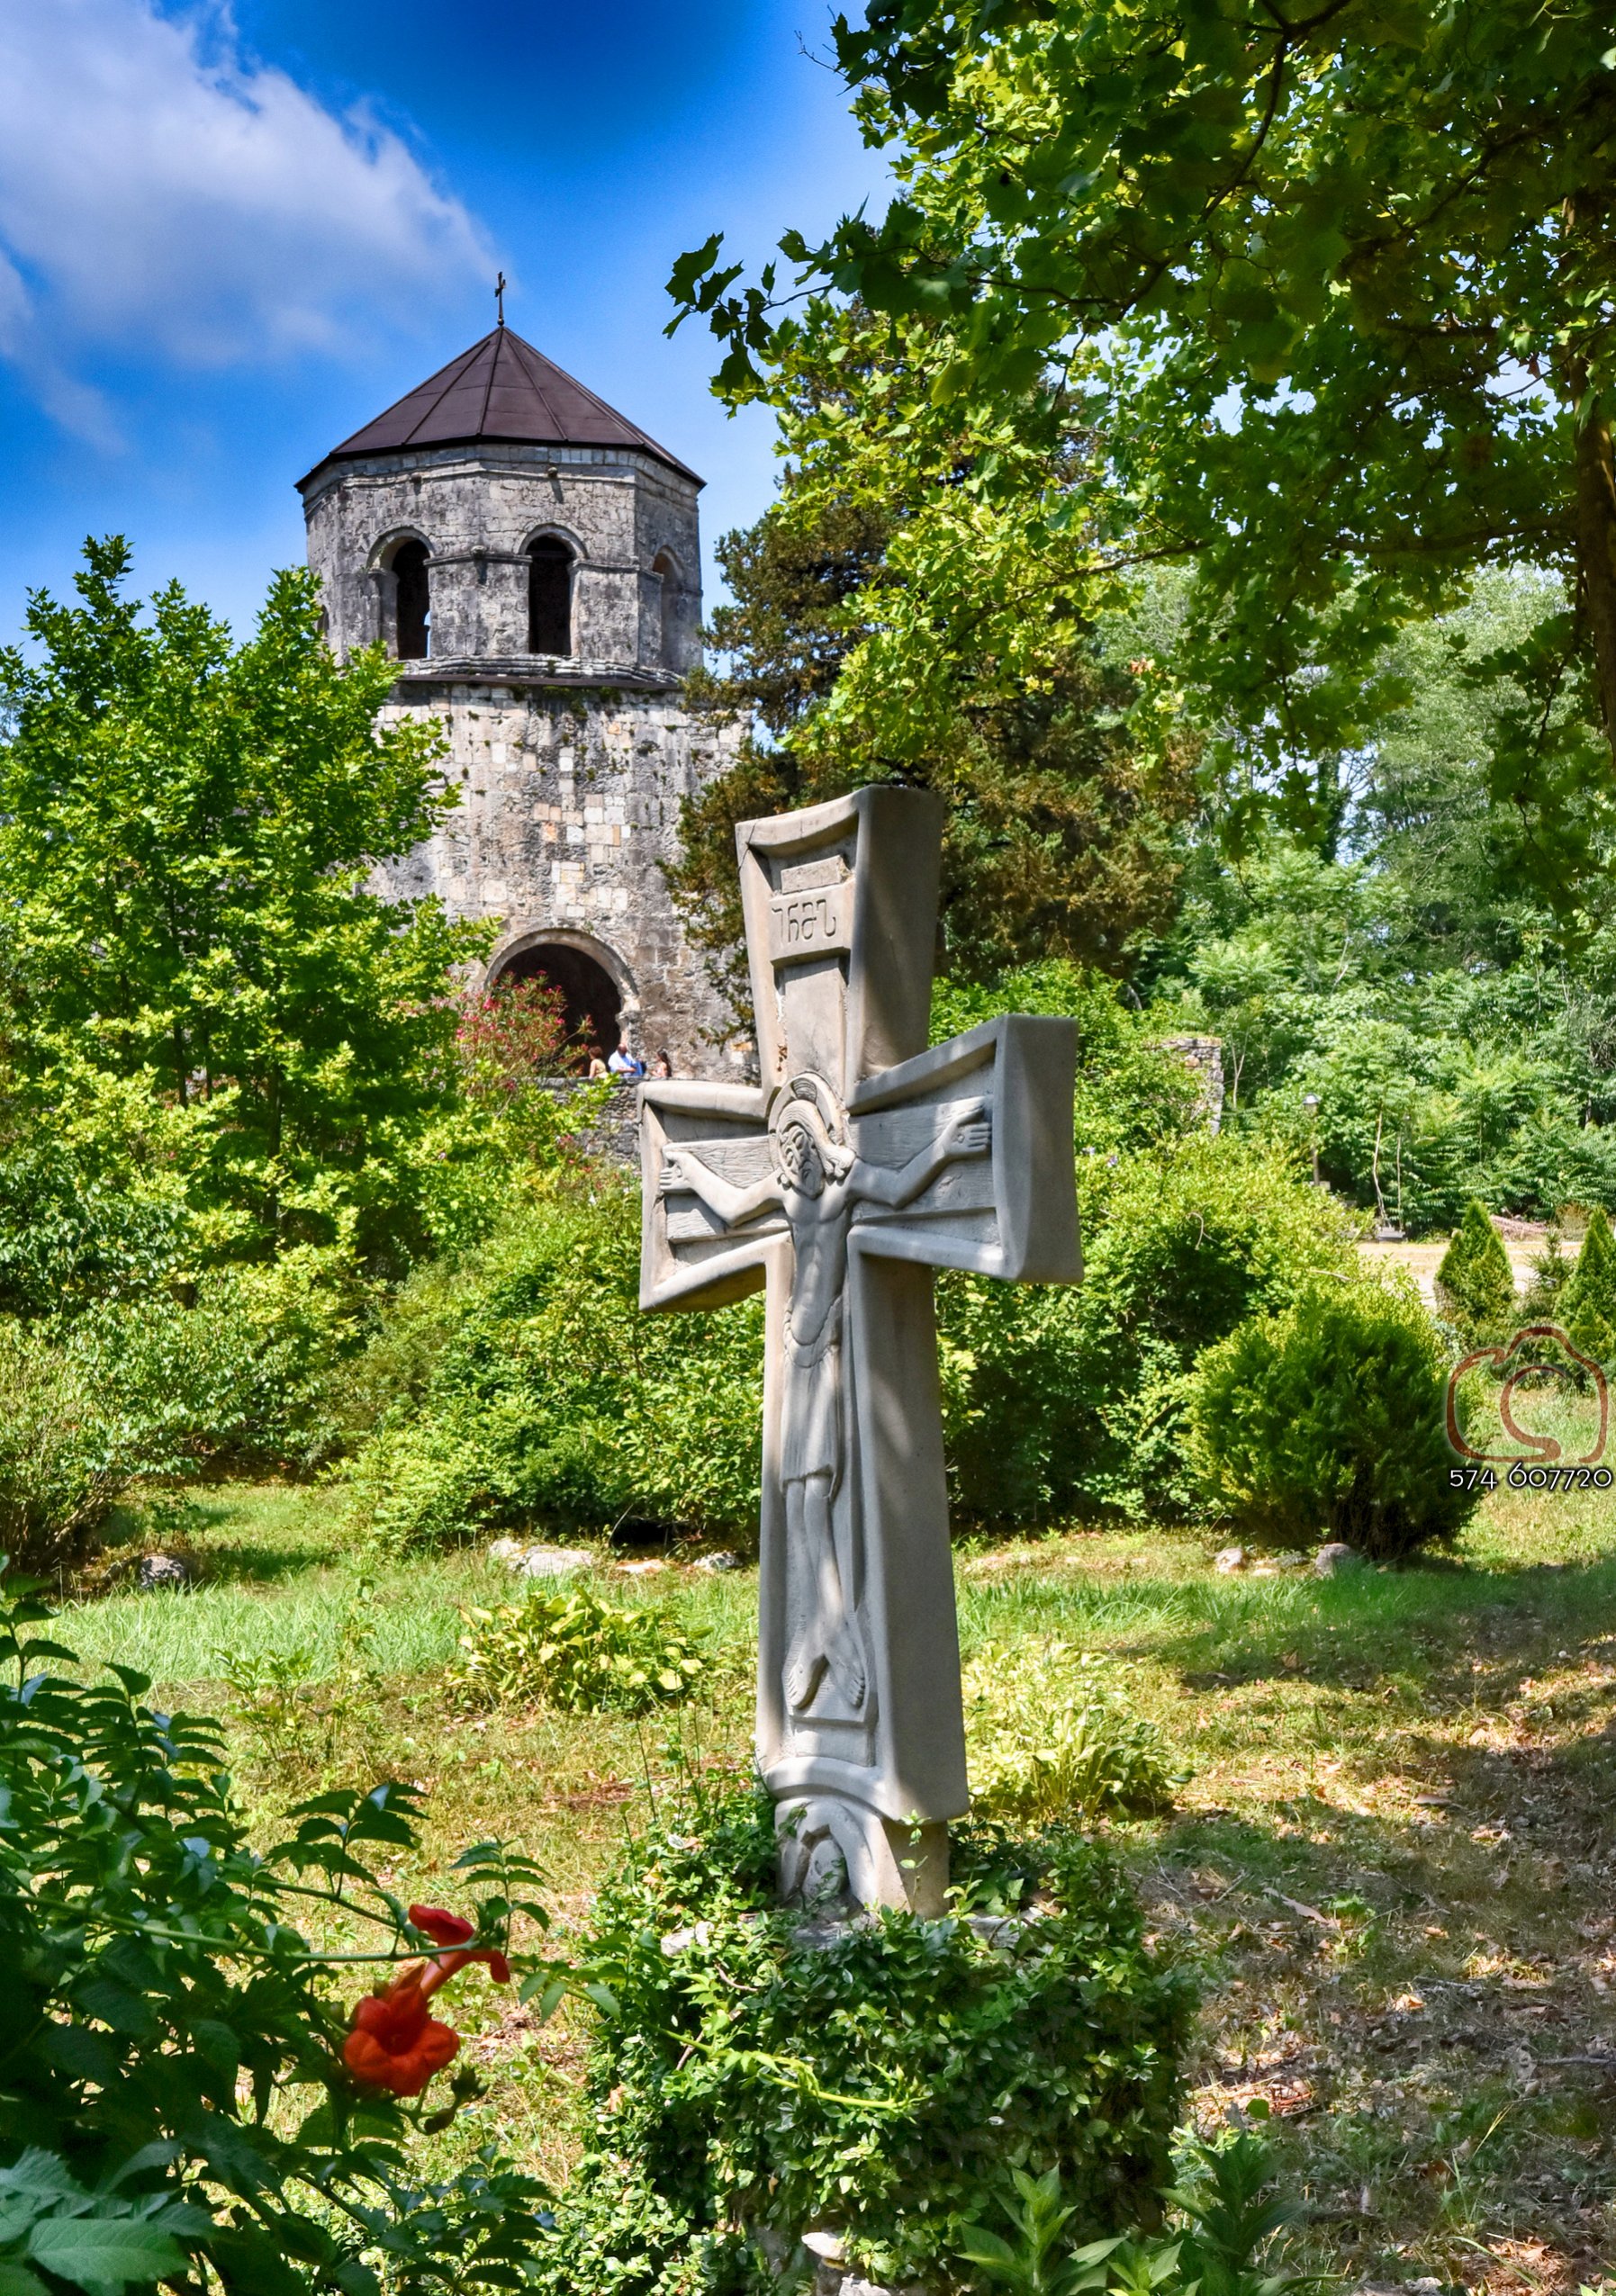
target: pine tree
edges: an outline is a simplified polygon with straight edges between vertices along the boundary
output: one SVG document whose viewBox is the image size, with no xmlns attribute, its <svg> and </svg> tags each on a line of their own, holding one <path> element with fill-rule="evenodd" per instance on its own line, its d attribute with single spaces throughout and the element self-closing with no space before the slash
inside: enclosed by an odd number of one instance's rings
<svg viewBox="0 0 1616 2296">
<path fill-rule="evenodd" d="M 1470 1344 L 1504 1335 L 1514 1313 L 1515 1304 L 1513 1273 L 1506 1253 L 1484 1204 L 1473 1197 L 1438 1269 L 1436 1283 L 1439 1299 L 1449 1317 Z"/>
<path fill-rule="evenodd" d="M 1561 1298 L 1559 1319 L 1577 1351 L 1604 1365 L 1616 1356 L 1616 1245 L 1605 1211 L 1597 1207 L 1591 1214 L 1577 1264 Z"/>
</svg>

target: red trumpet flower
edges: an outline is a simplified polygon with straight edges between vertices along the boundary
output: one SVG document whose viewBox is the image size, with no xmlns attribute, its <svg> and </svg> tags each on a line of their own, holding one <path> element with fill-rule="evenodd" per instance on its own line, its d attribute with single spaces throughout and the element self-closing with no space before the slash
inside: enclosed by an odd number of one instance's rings
<svg viewBox="0 0 1616 2296">
<path fill-rule="evenodd" d="M 413 1904 L 407 1908 L 411 1923 L 445 1948 L 459 1948 L 475 1935 L 474 1924 L 441 1908 Z M 448 1976 L 469 1961 L 485 1961 L 496 1984 L 508 1984 L 511 1974 L 505 1955 L 496 1949 L 483 1948 L 470 1952 L 450 1951 L 435 1956 L 429 1967 L 441 1969 L 442 1975 L 427 1980 L 426 1989 L 429 1994 Z"/>
<path fill-rule="evenodd" d="M 408 1910 L 411 1924 L 449 1949 L 402 1966 L 384 1991 L 366 1996 L 354 2007 L 342 2059 L 352 2075 L 365 2084 L 389 2090 L 400 2096 L 416 2096 L 458 2050 L 459 2037 L 453 2028 L 430 2017 L 427 2003 L 438 1987 L 470 1961 L 485 1962 L 495 1983 L 507 1984 L 511 1975 L 505 1956 L 496 1949 L 459 1949 L 476 1933 L 473 1923 L 443 1909 L 412 1904 Z"/>
<path fill-rule="evenodd" d="M 343 2049 L 344 2063 L 356 2079 L 369 2086 L 386 2089 L 400 2096 L 418 2096 L 436 2072 L 449 2062 L 459 2048 L 459 2035 L 451 2027 L 429 2016 L 420 1982 L 423 1964 L 410 1964 L 385 1994 L 367 1995 L 356 2005 Z"/>
</svg>

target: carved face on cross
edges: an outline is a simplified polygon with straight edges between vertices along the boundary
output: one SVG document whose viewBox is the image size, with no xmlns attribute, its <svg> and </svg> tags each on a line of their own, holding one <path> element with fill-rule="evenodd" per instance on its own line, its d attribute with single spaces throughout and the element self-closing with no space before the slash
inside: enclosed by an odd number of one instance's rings
<svg viewBox="0 0 1616 2296">
<path fill-rule="evenodd" d="M 1076 1281 L 1079 1266 L 1071 1135 L 1072 1023 L 1011 1015 L 926 1049 L 942 807 L 925 793 L 880 788 L 737 831 L 762 1085 L 651 1083 L 642 1090 L 643 1307 L 714 1307 L 764 1284 L 768 1293 L 761 1536 L 758 1755 L 780 1815 L 782 1888 L 789 1898 L 842 1889 L 861 1901 L 942 1911 L 948 1822 L 968 1805 L 931 1290 L 936 1265 L 1022 1280 Z"/>
<path fill-rule="evenodd" d="M 803 1194 L 815 1197 L 822 1193 L 826 1182 L 826 1175 L 817 1143 L 805 1124 L 793 1123 L 781 1134 L 781 1157 L 787 1176 L 792 1187 Z"/>
<path fill-rule="evenodd" d="M 780 1121 L 777 1135 L 779 1161 L 783 1176 L 791 1188 L 807 1196 L 818 1198 L 830 1179 L 843 1177 L 854 1159 L 851 1151 L 835 1146 L 815 1101 L 791 1098 Z"/>
</svg>

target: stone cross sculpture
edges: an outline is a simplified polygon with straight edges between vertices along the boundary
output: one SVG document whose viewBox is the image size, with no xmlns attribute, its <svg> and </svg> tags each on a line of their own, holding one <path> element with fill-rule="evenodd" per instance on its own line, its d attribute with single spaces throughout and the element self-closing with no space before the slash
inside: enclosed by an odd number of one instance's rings
<svg viewBox="0 0 1616 2296">
<path fill-rule="evenodd" d="M 876 787 L 795 814 L 740 824 L 737 841 L 762 1085 L 654 1082 L 641 1091 L 644 1194 L 642 1308 L 713 1308 L 767 1285 L 757 1725 L 759 1763 L 777 1806 L 782 1894 L 790 1902 L 843 1888 L 860 1902 L 940 1914 L 947 1879 L 947 1821 L 968 1808 L 958 1644 L 949 1544 L 932 1281 L 939 1265 L 1023 1281 L 1075 1282 L 1080 1274 L 1072 1141 L 1075 1025 L 1062 1019 L 1006 1015 L 926 1050 L 943 809 L 926 793 Z"/>
</svg>

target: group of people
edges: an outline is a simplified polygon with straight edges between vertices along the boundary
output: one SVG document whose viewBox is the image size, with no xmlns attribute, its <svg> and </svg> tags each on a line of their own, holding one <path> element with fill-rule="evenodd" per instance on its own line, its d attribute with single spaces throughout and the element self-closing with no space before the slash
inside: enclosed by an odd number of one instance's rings
<svg viewBox="0 0 1616 2296">
<path fill-rule="evenodd" d="M 665 1050 L 657 1051 L 649 1064 L 631 1052 L 626 1039 L 621 1039 L 609 1055 L 603 1060 L 598 1051 L 591 1055 L 587 1074 L 591 1080 L 612 1077 L 626 1079 L 668 1079 L 673 1074 L 671 1060 Z"/>
</svg>

